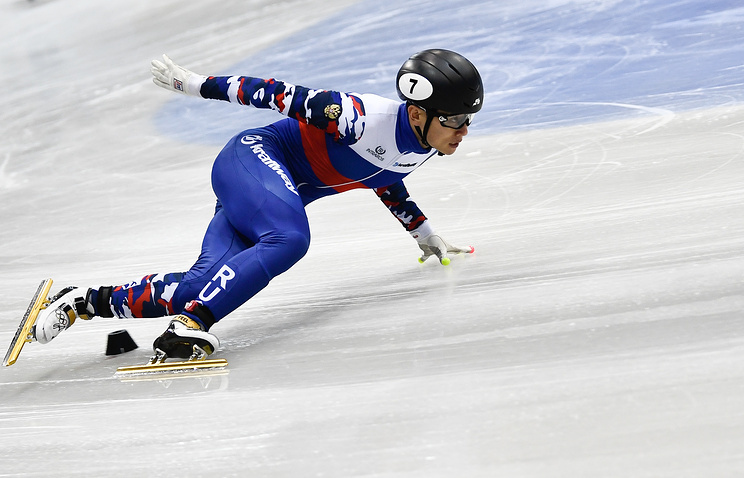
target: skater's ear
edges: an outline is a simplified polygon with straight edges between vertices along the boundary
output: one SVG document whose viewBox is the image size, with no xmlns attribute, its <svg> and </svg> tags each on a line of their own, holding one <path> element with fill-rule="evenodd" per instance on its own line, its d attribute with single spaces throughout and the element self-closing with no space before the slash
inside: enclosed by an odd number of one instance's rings
<svg viewBox="0 0 744 478">
<path fill-rule="evenodd" d="M 413 105 L 408 105 L 407 109 L 409 120 L 412 125 L 423 125 L 426 119 L 426 112 L 421 108 L 417 106 Z"/>
</svg>

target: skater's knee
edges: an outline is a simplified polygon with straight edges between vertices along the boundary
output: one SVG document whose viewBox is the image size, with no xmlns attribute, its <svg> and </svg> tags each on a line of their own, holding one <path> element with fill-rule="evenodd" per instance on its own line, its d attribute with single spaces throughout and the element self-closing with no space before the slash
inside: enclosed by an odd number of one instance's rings
<svg viewBox="0 0 744 478">
<path fill-rule="evenodd" d="M 310 237 L 309 232 L 307 233 L 303 231 L 293 231 L 287 234 L 287 245 L 294 251 L 297 256 L 297 260 L 301 259 L 307 252 L 309 248 L 310 241 Z"/>
<path fill-rule="evenodd" d="M 309 232 L 299 231 L 288 231 L 280 234 L 278 240 L 288 260 L 292 261 L 292 264 L 300 260 L 307 252 L 309 248 L 310 240 Z"/>
<path fill-rule="evenodd" d="M 259 256 L 262 264 L 271 278 L 286 271 L 306 254 L 309 248 L 310 240 L 309 232 L 296 230 L 279 232 L 262 239 L 259 243 Z"/>
</svg>

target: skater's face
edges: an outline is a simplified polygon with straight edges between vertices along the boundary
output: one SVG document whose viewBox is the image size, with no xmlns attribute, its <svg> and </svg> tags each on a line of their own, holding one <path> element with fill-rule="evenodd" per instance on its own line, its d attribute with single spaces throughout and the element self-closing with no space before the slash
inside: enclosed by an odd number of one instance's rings
<svg viewBox="0 0 744 478">
<path fill-rule="evenodd" d="M 427 133 L 426 140 L 431 147 L 446 155 L 450 155 L 454 153 L 463 139 L 468 133 L 469 118 L 458 127 L 445 126 L 440 121 L 440 117 L 443 118 L 445 123 L 452 123 L 452 120 L 448 118 L 446 114 L 434 118 L 431 122 L 429 129 Z M 421 138 L 415 128 L 416 125 L 423 131 L 427 118 L 427 114 L 424 109 L 411 105 L 408 108 L 410 122 L 422 146 L 425 146 Z"/>
</svg>

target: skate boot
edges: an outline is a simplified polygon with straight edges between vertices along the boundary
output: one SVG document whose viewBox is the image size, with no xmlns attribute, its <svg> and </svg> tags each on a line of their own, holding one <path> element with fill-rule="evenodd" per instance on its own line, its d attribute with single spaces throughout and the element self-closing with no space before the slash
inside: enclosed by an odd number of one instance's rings
<svg viewBox="0 0 744 478">
<path fill-rule="evenodd" d="M 153 348 L 157 356 L 163 354 L 167 357 L 186 359 L 191 358 L 193 354 L 201 355 L 199 348 L 205 352 L 207 356 L 211 354 L 219 347 L 219 341 L 216 336 L 206 331 L 204 326 L 193 319 L 185 315 L 178 315 L 172 319 L 167 329 L 153 342 Z"/>
<path fill-rule="evenodd" d="M 38 343 L 46 344 L 73 324 L 77 318 L 88 320 L 94 315 L 94 309 L 88 299 L 90 295 L 90 289 L 86 291 L 70 286 L 63 289 L 50 299 L 50 304 L 44 309 L 40 311 L 33 328 L 33 336 Z"/>
</svg>

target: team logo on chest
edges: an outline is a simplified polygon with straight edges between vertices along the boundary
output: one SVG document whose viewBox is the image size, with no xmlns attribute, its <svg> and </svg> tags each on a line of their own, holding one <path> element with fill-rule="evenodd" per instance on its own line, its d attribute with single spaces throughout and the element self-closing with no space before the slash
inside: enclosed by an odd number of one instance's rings
<svg viewBox="0 0 744 478">
<path fill-rule="evenodd" d="M 385 160 L 384 155 L 386 153 L 386 149 L 381 146 L 377 146 L 373 151 L 372 149 L 368 147 L 366 151 L 378 159 L 378 160 L 383 161 Z"/>
</svg>

